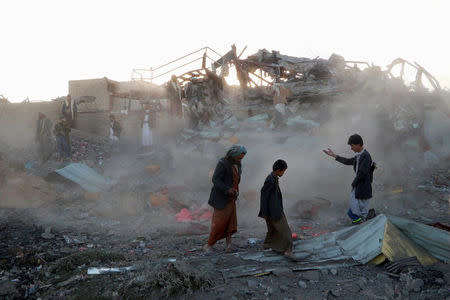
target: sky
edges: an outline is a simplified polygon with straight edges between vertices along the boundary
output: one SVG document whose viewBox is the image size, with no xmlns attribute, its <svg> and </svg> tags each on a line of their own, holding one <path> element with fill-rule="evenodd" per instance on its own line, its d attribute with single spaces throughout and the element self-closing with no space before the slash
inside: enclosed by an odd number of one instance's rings
<svg viewBox="0 0 450 300">
<path fill-rule="evenodd" d="M 438 0 L 420 1 L 386 0 L 370 1 L 337 1 L 331 0 L 299 1 L 232 0 L 224 1 L 202 0 L 180 1 L 150 1 L 42 0 L 38 1 L 2 0 L 0 4 L 0 93 L 13 102 L 19 102 L 28 97 L 31 101 L 48 100 L 68 94 L 68 80 L 74 80 L 107 77 L 114 80 L 123 81 L 130 80 L 132 68 L 146 68 L 158 66 L 207 45 L 224 55 L 235 42 L 238 52 L 247 46 L 243 58 L 261 49 L 276 50 L 288 55 L 314 58 L 318 56 L 326 59 L 333 53 L 340 54 L 348 60 L 364 60 L 384 67 L 397 57 L 418 62 L 439 80 L 444 87 L 450 87 L 450 44 L 448 37 L 450 21 L 447 1 Z"/>
</svg>

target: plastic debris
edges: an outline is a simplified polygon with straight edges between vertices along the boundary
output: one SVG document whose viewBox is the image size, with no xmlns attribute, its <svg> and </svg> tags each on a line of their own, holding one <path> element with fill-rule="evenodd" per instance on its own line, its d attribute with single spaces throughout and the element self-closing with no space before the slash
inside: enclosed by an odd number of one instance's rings
<svg viewBox="0 0 450 300">
<path fill-rule="evenodd" d="M 211 219 L 212 217 L 212 213 L 206 208 L 200 208 L 192 212 L 187 209 L 188 208 L 183 208 L 175 216 L 178 222 L 188 222 L 193 220 L 200 221 L 206 221 Z"/>
<path fill-rule="evenodd" d="M 255 238 L 248 238 L 247 240 L 248 244 L 252 245 L 260 243 L 262 240 Z"/>
<path fill-rule="evenodd" d="M 185 222 L 190 221 L 192 220 L 192 216 L 188 209 L 184 208 L 179 212 L 175 216 L 178 222 Z"/>
<path fill-rule="evenodd" d="M 130 266 L 130 267 L 109 268 L 103 268 L 105 267 L 100 268 L 94 267 L 88 268 L 87 273 L 89 275 L 97 275 L 111 273 L 118 273 L 127 271 L 131 271 L 135 270 L 135 268 Z"/>
</svg>

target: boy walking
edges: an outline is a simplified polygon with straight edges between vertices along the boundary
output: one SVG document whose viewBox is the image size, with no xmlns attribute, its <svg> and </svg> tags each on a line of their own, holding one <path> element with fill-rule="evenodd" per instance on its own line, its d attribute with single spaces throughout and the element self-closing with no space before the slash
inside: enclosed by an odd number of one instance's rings
<svg viewBox="0 0 450 300">
<path fill-rule="evenodd" d="M 261 190 L 260 207 L 259 217 L 265 219 L 267 227 L 267 232 L 263 247 L 265 249 L 271 249 L 276 252 L 284 254 L 288 258 L 294 259 L 292 252 L 292 247 L 293 243 L 292 238 L 292 234 L 283 210 L 283 206 L 282 195 L 279 186 L 279 178 L 282 177 L 287 169 L 287 163 L 283 160 L 277 160 L 273 165 L 273 171 L 267 177 Z"/>
<path fill-rule="evenodd" d="M 363 146 L 363 140 L 361 136 L 355 133 L 354 135 L 350 136 L 348 142 L 352 151 L 356 152 L 356 156 L 352 158 L 345 158 L 335 154 L 329 147 L 328 150 L 323 150 L 323 152 L 330 156 L 335 158 L 339 162 L 345 165 L 352 165 L 356 175 L 351 185 L 352 189 L 350 197 L 348 215 L 351 219 L 354 225 L 360 224 L 374 216 L 374 211 L 369 216 L 369 199 L 372 198 L 372 190 L 373 172 L 376 167 L 368 151 Z"/>
</svg>

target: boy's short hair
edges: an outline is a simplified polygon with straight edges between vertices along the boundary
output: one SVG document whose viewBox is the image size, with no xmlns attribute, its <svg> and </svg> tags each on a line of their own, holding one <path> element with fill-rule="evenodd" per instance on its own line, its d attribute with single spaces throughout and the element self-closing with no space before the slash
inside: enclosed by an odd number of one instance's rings
<svg viewBox="0 0 450 300">
<path fill-rule="evenodd" d="M 276 161 L 273 165 L 273 171 L 277 171 L 278 170 L 282 171 L 286 170 L 288 166 L 287 167 L 287 163 L 283 160 L 280 159 Z"/>
<path fill-rule="evenodd" d="M 348 140 L 348 145 L 354 144 L 352 145 L 358 145 L 358 144 L 362 146 L 363 146 L 363 140 L 361 136 L 357 134 L 353 134 L 355 135 L 351 135 Z"/>
</svg>

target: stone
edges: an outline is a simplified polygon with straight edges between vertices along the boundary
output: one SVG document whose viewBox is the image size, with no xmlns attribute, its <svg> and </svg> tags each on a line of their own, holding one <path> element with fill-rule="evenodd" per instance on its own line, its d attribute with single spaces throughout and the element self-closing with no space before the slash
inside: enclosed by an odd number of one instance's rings
<svg viewBox="0 0 450 300">
<path fill-rule="evenodd" d="M 337 269 L 334 268 L 330 270 L 330 273 L 333 275 L 337 275 L 338 272 Z"/>
<path fill-rule="evenodd" d="M 409 288 L 410 292 L 412 290 L 415 292 L 420 292 L 424 284 L 424 281 L 421 279 L 417 278 L 413 280 L 412 281 Z"/>
<path fill-rule="evenodd" d="M 45 239 L 53 239 L 55 236 L 54 235 L 50 233 L 45 232 L 41 234 L 41 237 Z"/>
<path fill-rule="evenodd" d="M 281 292 L 286 292 L 290 289 L 285 285 L 280 285 L 280 287 L 279 287 Z"/>
<path fill-rule="evenodd" d="M 443 297 L 447 295 L 448 296 L 450 294 L 448 290 L 449 289 L 444 288 L 440 288 L 438 291 L 439 296 L 440 295 L 443 295 Z"/>
<path fill-rule="evenodd" d="M 249 288 L 253 288 L 251 289 L 257 288 L 258 284 L 255 280 L 247 280 L 247 284 Z"/>
<path fill-rule="evenodd" d="M 321 274 L 324 275 L 328 275 L 328 269 L 320 269 Z"/>
<path fill-rule="evenodd" d="M 61 282 L 57 284 L 57 287 L 64 287 L 74 282 L 79 280 L 81 277 L 78 275 L 75 276 L 70 278 L 65 281 Z"/>
<path fill-rule="evenodd" d="M 391 285 L 393 284 L 384 284 L 384 291 L 386 295 L 390 298 L 394 297 L 395 295 L 395 291 L 393 286 Z"/>
<path fill-rule="evenodd" d="M 341 290 L 339 289 L 333 289 L 335 290 L 331 290 L 331 294 L 336 297 L 340 297 L 341 295 Z"/>
<path fill-rule="evenodd" d="M 302 281 L 299 281 L 298 283 L 299 287 L 306 289 L 307 287 L 307 286 L 306 282 Z"/>
<path fill-rule="evenodd" d="M 306 271 L 301 273 L 302 278 L 306 279 L 310 281 L 319 281 L 320 277 L 320 275 L 319 271 L 313 270 L 309 270 L 311 271 Z"/>
<path fill-rule="evenodd" d="M 386 274 L 382 273 L 378 273 L 377 276 L 377 280 L 382 282 L 391 281 L 390 277 Z"/>
<path fill-rule="evenodd" d="M 411 276 L 409 274 L 405 273 L 401 273 L 399 279 L 402 282 L 408 282 Z"/>
<path fill-rule="evenodd" d="M 4 296 L 8 298 L 6 299 L 11 299 L 20 297 L 21 296 L 17 290 L 16 285 L 12 282 L 8 280 L 3 280 L 1 281 L 0 282 L 0 296 Z"/>
<path fill-rule="evenodd" d="M 63 247 L 59 249 L 60 252 L 66 254 L 70 254 L 74 252 L 71 248 L 65 247 Z"/>
<path fill-rule="evenodd" d="M 360 278 L 357 282 L 358 287 L 359 285 L 360 290 L 364 290 L 367 286 L 368 282 L 366 278 L 364 277 L 360 277 Z"/>
<path fill-rule="evenodd" d="M 293 277 L 294 275 L 293 271 L 291 269 L 287 268 L 278 268 L 272 271 L 272 272 L 275 276 L 280 277 Z"/>
<path fill-rule="evenodd" d="M 445 280 L 442 278 L 437 278 L 436 277 L 435 282 L 440 285 L 444 285 L 445 284 Z"/>
</svg>

